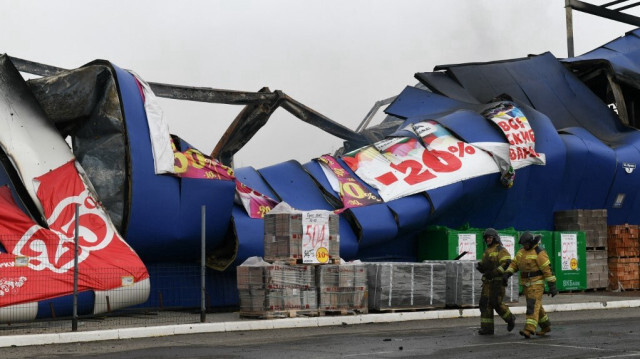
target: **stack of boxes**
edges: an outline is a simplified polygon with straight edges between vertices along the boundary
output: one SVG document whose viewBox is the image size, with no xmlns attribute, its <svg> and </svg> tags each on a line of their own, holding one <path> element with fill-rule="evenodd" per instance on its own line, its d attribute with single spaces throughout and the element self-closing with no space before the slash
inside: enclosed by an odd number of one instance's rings
<svg viewBox="0 0 640 359">
<path fill-rule="evenodd" d="M 252 258 L 237 268 L 237 275 L 241 316 L 264 317 L 294 316 L 298 314 L 313 315 L 330 311 L 356 311 L 363 313 L 367 311 L 367 279 L 365 266 L 361 263 L 340 264 L 339 249 L 339 218 L 337 214 L 326 211 L 315 211 L 303 212 L 294 210 L 278 211 L 274 209 L 264 217 L 264 260 Z"/>
<path fill-rule="evenodd" d="M 316 274 L 319 297 L 318 305 L 320 313 L 338 311 L 342 313 L 351 312 L 368 313 L 367 292 L 367 275 L 364 263 L 347 263 L 345 264 L 330 264 L 320 265 L 316 267 Z"/>
<path fill-rule="evenodd" d="M 609 281 L 609 268 L 607 262 L 607 240 L 608 236 L 607 229 L 607 210 L 603 209 L 589 210 L 578 209 L 574 210 L 559 211 L 554 213 L 555 231 L 579 231 L 584 232 L 586 244 L 586 289 L 604 289 L 608 287 Z"/>
<path fill-rule="evenodd" d="M 608 227 L 609 238 L 608 239 L 608 261 L 610 276 L 610 280 L 609 289 L 618 291 L 621 290 L 640 289 L 640 246 L 638 236 L 639 229 L 637 225 L 626 225 L 617 225 Z"/>
<path fill-rule="evenodd" d="M 446 304 L 446 286 L 447 280 L 445 263 L 412 263 L 390 262 L 366 263 L 367 270 L 369 294 L 368 304 L 370 309 L 378 311 L 436 308 L 443 308 Z"/>
</svg>

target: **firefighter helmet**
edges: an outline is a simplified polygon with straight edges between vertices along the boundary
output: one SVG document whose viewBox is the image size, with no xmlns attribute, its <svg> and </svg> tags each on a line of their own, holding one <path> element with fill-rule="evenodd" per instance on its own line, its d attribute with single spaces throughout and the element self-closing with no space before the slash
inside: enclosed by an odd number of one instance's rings
<svg viewBox="0 0 640 359">
<path fill-rule="evenodd" d="M 485 239 L 488 237 L 492 237 L 494 242 L 500 242 L 500 237 L 498 233 L 495 229 L 491 228 L 487 228 L 484 232 L 483 235 L 483 239 L 487 240 Z"/>
<path fill-rule="evenodd" d="M 529 245 L 533 246 L 535 243 L 534 237 L 531 233 L 527 231 L 522 234 L 519 239 L 519 244 L 523 246 Z"/>
</svg>

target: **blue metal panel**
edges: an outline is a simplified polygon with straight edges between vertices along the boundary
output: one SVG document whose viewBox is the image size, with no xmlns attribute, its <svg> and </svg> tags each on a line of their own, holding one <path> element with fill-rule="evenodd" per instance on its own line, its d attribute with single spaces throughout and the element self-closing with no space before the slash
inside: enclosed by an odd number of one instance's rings
<svg viewBox="0 0 640 359">
<path fill-rule="evenodd" d="M 481 103 L 464 88 L 459 83 L 443 72 L 425 72 L 415 74 L 415 78 L 434 92 L 458 101 L 479 104 Z"/>
<path fill-rule="evenodd" d="M 277 196 L 256 170 L 252 167 L 244 167 L 233 170 L 238 181 L 246 185 L 254 190 L 277 201 L 281 200 Z"/>
<path fill-rule="evenodd" d="M 37 319 L 63 317 L 69 317 L 73 315 L 73 294 L 63 296 L 44 300 L 38 302 Z M 78 300 L 77 315 L 88 315 L 93 314 L 95 298 L 95 295 L 93 291 L 84 291 L 78 293 Z"/>
<path fill-rule="evenodd" d="M 347 219 L 351 221 L 359 239 L 359 244 L 360 248 L 366 247 L 388 241 L 395 237 L 398 232 L 397 224 L 393 215 L 385 203 L 347 209 L 343 214 Z M 303 166 L 323 187 L 326 191 L 341 201 L 338 194 L 331 187 L 320 165 L 315 161 L 311 161 Z M 360 180 L 344 163 L 340 163 L 358 182 L 362 186 L 366 188 L 371 188 Z"/>
<path fill-rule="evenodd" d="M 398 233 L 400 236 L 425 228 L 428 222 L 431 209 L 431 205 L 424 192 L 393 200 L 387 203 L 388 206 L 394 214 L 397 222 L 398 229 Z"/>
<path fill-rule="evenodd" d="M 487 120 L 477 112 L 468 110 L 459 110 L 434 120 L 441 124 L 461 139 L 468 143 L 479 142 L 501 142 L 506 143 L 506 139 L 504 133 L 491 120 Z"/>
<path fill-rule="evenodd" d="M 335 209 L 326 200 L 320 190 L 309 175 L 297 161 L 293 160 L 267 167 L 258 171 L 274 191 L 280 198 L 294 208 L 305 211 L 312 210 L 327 210 L 332 211 Z M 353 230 L 346 219 L 341 214 L 339 223 L 340 237 L 340 256 L 345 259 L 353 259 L 357 252 L 358 240 Z"/>
<path fill-rule="evenodd" d="M 420 117 L 426 119 L 432 116 L 438 115 L 460 109 L 474 109 L 478 105 L 463 102 L 455 100 L 423 90 L 408 86 L 398 96 L 393 103 L 386 108 L 385 113 L 403 118 Z"/>
<path fill-rule="evenodd" d="M 637 200 L 640 180 L 640 171 L 634 170 L 629 173 L 625 169 L 624 164 L 640 165 L 640 151 L 632 144 L 619 146 L 615 148 L 615 152 L 617 163 L 615 170 L 615 177 L 610 189 L 606 204 L 608 209 L 607 215 L 609 224 L 639 223 L 637 222 L 630 222 L 630 220 L 637 220 L 640 216 L 630 210 Z M 625 194 L 624 204 L 619 208 L 613 206 L 618 194 Z"/>
<path fill-rule="evenodd" d="M 145 303 L 135 306 L 145 308 L 200 308 L 201 302 L 201 280 L 199 263 L 177 263 L 168 262 L 159 264 L 152 264 L 147 267 L 150 277 L 150 293 L 148 299 Z M 206 305 L 212 307 L 235 306 L 239 304 L 236 275 L 236 271 L 227 271 L 221 272 L 213 270 L 207 268 L 205 272 L 205 285 Z"/>
<path fill-rule="evenodd" d="M 233 207 L 232 213 L 233 229 L 238 242 L 237 254 L 233 264 L 235 266 L 242 264 L 247 258 L 254 256 L 264 257 L 264 220 L 260 218 L 251 218 L 243 207 L 237 205 Z"/>
<path fill-rule="evenodd" d="M 605 208 L 607 195 L 611 186 L 616 170 L 616 153 L 610 148 L 584 129 L 580 128 L 570 128 L 563 131 L 581 139 L 588 152 L 581 155 L 578 159 L 575 152 L 572 159 L 567 161 L 568 166 L 581 166 L 576 163 L 581 163 L 583 169 L 580 177 L 573 177 L 573 182 L 568 182 L 579 188 L 572 204 L 572 208 L 580 209 L 596 209 Z M 565 183 L 564 190 L 570 191 L 569 186 Z M 569 171 L 568 167 L 565 171 Z"/>
<path fill-rule="evenodd" d="M 404 235 L 401 235 L 388 242 L 382 243 L 380 245 L 363 248 L 358 252 L 358 258 L 364 261 L 393 261 L 397 262 L 401 261 L 406 262 L 417 262 L 417 239 L 416 234 L 408 234 Z"/>
<path fill-rule="evenodd" d="M 127 241 L 145 261 L 153 260 L 157 255 L 170 250 L 174 245 L 174 239 L 178 237 L 180 228 L 176 224 L 180 209 L 180 187 L 178 178 L 170 176 L 157 176 L 154 172 L 154 164 L 145 109 L 136 81 L 131 74 L 113 65 L 116 72 L 120 95 L 126 126 L 130 160 L 130 193 L 128 226 L 124 235 Z"/>
</svg>

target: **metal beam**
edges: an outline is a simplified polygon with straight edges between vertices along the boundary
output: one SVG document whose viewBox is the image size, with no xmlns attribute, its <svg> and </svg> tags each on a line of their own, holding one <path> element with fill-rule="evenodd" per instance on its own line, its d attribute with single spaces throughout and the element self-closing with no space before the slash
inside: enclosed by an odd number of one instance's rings
<svg viewBox="0 0 640 359">
<path fill-rule="evenodd" d="M 582 1 L 576 0 L 566 0 L 566 5 L 572 9 L 594 15 L 635 26 L 640 27 L 640 17 L 638 17 L 620 12 L 619 10 L 612 10 L 608 9 L 603 6 L 599 6 L 587 3 Z M 616 2 L 614 2 L 608 4 L 610 5 Z"/>
</svg>

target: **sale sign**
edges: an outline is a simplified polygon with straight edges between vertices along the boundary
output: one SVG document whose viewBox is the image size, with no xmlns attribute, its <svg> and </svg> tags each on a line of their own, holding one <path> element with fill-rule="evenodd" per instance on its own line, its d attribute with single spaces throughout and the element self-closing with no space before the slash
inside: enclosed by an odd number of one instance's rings
<svg viewBox="0 0 640 359">
<path fill-rule="evenodd" d="M 477 256 L 476 243 L 476 233 L 458 233 L 458 255 L 466 252 L 467 253 L 458 260 L 476 260 Z"/>
<path fill-rule="evenodd" d="M 513 168 L 516 169 L 532 164 L 541 165 L 545 165 L 545 155 L 535 151 L 535 134 L 523 112 L 511 102 L 502 102 L 495 106 L 483 112 L 483 116 L 496 124 L 501 129 L 509 144 L 508 151 L 508 160 Z M 498 155 L 501 157 L 507 157 L 504 155 Z"/>
<path fill-rule="evenodd" d="M 331 156 L 324 155 L 317 159 L 322 167 L 323 171 L 331 184 L 333 189 L 340 194 L 344 207 L 336 212 L 340 212 L 350 208 L 358 207 L 380 203 L 383 201 L 370 191 L 351 175 Z"/>
<path fill-rule="evenodd" d="M 233 169 L 222 164 L 209 156 L 205 155 L 195 148 L 190 148 L 184 151 L 178 151 L 172 139 L 171 144 L 174 156 L 174 174 L 179 177 L 208 179 L 229 180 L 234 180 Z"/>
<path fill-rule="evenodd" d="M 564 271 L 574 271 L 578 270 L 578 258 L 577 233 L 561 233 L 561 269 Z"/>
<path fill-rule="evenodd" d="M 379 190 L 380 195 L 384 201 L 388 201 L 478 176 L 498 172 L 497 166 L 489 154 L 470 144 L 458 139 L 452 135 L 442 126 L 434 121 L 426 121 L 408 126 L 405 130 L 415 133 L 416 137 L 399 137 L 382 140 L 374 144 L 348 153 L 343 156 L 343 160 L 360 178 L 373 187 Z"/>
<path fill-rule="evenodd" d="M 13 200 L 8 186 L 0 189 L 0 241 L 9 253 L 0 256 L 0 286 L 5 286 L 0 295 L 0 307 L 50 298 L 73 293 L 76 226 L 76 204 L 79 212 L 77 219 L 79 290 L 109 290 L 136 283 L 149 277 L 145 266 L 136 254 L 118 234 L 103 208 L 88 190 L 76 170 L 74 160 L 35 179 L 38 198 L 42 205 L 49 228 L 41 227 L 21 211 Z"/>
<path fill-rule="evenodd" d="M 279 203 L 275 200 L 254 190 L 242 183 L 236 180 L 236 195 L 251 218 L 264 218 L 265 215 Z"/>
<path fill-rule="evenodd" d="M 308 211 L 302 213 L 302 226 L 303 230 L 302 243 L 302 255 L 303 263 L 327 263 L 329 260 L 329 242 L 330 238 L 329 223 L 329 216 L 330 212 L 326 211 Z"/>
</svg>

